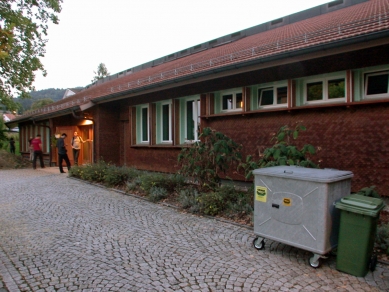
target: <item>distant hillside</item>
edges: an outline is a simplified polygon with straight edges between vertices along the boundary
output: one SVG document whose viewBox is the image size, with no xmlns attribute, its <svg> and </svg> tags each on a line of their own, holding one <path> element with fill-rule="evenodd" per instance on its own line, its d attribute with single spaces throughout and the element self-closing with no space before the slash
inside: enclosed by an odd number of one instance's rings
<svg viewBox="0 0 389 292">
<path fill-rule="evenodd" d="M 29 99 L 22 99 L 18 98 L 17 101 L 21 105 L 21 109 L 19 113 L 21 114 L 25 111 L 31 108 L 31 105 L 37 100 L 51 98 L 54 102 L 62 99 L 66 89 L 59 89 L 49 88 L 51 89 L 47 89 L 36 91 L 30 92 L 31 98 Z"/>
</svg>

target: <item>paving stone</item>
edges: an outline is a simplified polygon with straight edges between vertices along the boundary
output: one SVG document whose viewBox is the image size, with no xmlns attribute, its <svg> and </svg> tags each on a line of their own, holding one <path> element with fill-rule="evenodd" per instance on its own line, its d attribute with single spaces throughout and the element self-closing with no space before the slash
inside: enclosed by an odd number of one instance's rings
<svg viewBox="0 0 389 292">
<path fill-rule="evenodd" d="M 254 235 L 252 229 L 208 218 L 181 213 L 175 209 L 145 201 L 138 198 L 60 175 L 57 168 L 47 168 L 43 170 L 0 170 L 0 179 L 4 192 L 0 192 L 0 286 L 0 292 L 35 291 L 247 291 L 389 291 L 389 271 L 387 265 L 379 263 L 375 272 L 359 278 L 336 271 L 336 258 L 323 259 L 320 269 L 313 269 L 306 263 L 312 255 L 308 252 L 266 239 L 265 250 L 258 251 L 251 246 Z"/>
</svg>

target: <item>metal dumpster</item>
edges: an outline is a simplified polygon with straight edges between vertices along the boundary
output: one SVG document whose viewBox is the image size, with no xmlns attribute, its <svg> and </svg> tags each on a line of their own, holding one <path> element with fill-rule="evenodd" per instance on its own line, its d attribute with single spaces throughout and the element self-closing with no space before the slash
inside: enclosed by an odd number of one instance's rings
<svg viewBox="0 0 389 292">
<path fill-rule="evenodd" d="M 254 233 L 259 236 L 252 241 L 256 249 L 263 249 L 265 245 L 264 239 L 269 239 L 309 251 L 315 254 L 309 260 L 309 265 L 315 268 L 320 267 L 320 259 L 338 245 L 339 212 L 335 207 L 335 202 L 350 194 L 352 172 L 329 169 L 316 169 L 291 166 L 276 166 L 267 168 L 259 169 L 252 171 L 255 177 L 254 222 Z"/>
</svg>

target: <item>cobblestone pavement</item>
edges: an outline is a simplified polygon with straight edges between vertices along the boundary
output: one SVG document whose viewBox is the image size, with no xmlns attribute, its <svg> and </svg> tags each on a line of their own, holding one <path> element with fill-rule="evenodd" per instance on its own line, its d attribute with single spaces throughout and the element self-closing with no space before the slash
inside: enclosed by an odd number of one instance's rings
<svg viewBox="0 0 389 292">
<path fill-rule="evenodd" d="M 41 170 L 0 170 L 0 281 L 0 291 L 206 291 L 389 291 L 389 270 L 387 265 L 378 264 L 376 271 L 360 278 L 336 271 L 334 258 L 326 259 L 319 269 L 313 269 L 307 263 L 311 253 L 267 240 L 265 250 L 257 251 L 252 245 L 254 235 L 251 229 L 211 219 L 178 212 L 176 209 L 152 203 L 127 195 L 69 178 L 64 174 L 59 174 L 57 167 Z"/>
</svg>

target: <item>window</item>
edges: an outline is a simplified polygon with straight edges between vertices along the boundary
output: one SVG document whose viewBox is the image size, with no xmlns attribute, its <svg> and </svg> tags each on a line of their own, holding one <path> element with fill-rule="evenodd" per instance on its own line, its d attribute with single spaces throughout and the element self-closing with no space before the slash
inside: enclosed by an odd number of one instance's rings
<svg viewBox="0 0 389 292">
<path fill-rule="evenodd" d="M 140 131 L 141 135 L 141 141 L 142 143 L 149 142 L 149 122 L 148 111 L 148 107 L 146 106 L 142 107 L 141 108 L 140 114 L 140 118 L 141 124 L 140 122 L 141 127 Z"/>
<path fill-rule="evenodd" d="M 161 141 L 164 142 L 170 142 L 172 141 L 171 128 L 171 103 L 164 103 L 166 104 L 161 104 L 161 124 L 160 122 L 161 127 L 160 132 L 162 137 Z"/>
<path fill-rule="evenodd" d="M 225 93 L 222 93 L 222 110 L 225 111 L 238 110 L 242 109 L 243 103 L 242 97 L 242 93 L 240 92 L 229 92 Z"/>
<path fill-rule="evenodd" d="M 365 75 L 365 96 L 368 97 L 388 97 L 389 89 L 389 71 L 380 71 L 382 72 L 369 73 Z"/>
<path fill-rule="evenodd" d="M 271 87 L 259 88 L 258 91 L 258 106 L 261 107 L 279 105 L 288 103 L 287 102 L 287 86 L 276 87 L 275 85 L 275 87 Z"/>
<path fill-rule="evenodd" d="M 197 141 L 198 139 L 200 127 L 200 101 L 199 99 L 195 99 L 193 100 L 187 100 L 185 104 L 186 111 L 185 130 L 186 137 L 185 140 L 188 141 Z"/>
<path fill-rule="evenodd" d="M 310 81 L 306 82 L 305 91 L 306 100 L 309 104 L 309 102 L 325 101 L 340 99 L 345 99 L 345 78 L 326 78 L 324 79 Z"/>
</svg>

